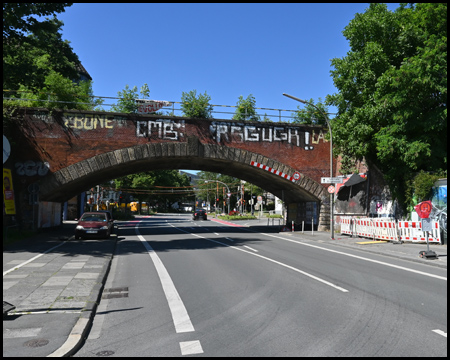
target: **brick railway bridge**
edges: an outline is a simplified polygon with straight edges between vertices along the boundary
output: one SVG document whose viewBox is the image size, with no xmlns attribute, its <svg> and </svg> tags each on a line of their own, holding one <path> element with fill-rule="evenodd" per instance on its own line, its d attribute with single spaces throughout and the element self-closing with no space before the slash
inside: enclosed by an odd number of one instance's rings
<svg viewBox="0 0 450 360">
<path fill-rule="evenodd" d="M 311 220 L 311 213 L 305 210 L 308 203 L 313 203 L 319 218 L 318 230 L 328 230 L 330 223 L 330 198 L 325 186 L 320 183 L 320 177 L 330 176 L 330 143 L 323 138 L 327 129 L 320 126 L 295 125 L 287 123 L 258 122 L 212 119 L 203 119 L 172 116 L 130 114 L 76 110 L 50 113 L 46 108 L 20 108 L 16 117 L 16 126 L 10 136 L 16 198 L 28 199 L 29 185 L 36 182 L 39 186 L 39 201 L 62 203 L 99 183 L 135 172 L 163 169 L 187 169 L 209 171 L 233 176 L 259 186 L 283 200 L 286 205 L 288 225 L 292 221 L 298 224 L 308 216 Z"/>
</svg>

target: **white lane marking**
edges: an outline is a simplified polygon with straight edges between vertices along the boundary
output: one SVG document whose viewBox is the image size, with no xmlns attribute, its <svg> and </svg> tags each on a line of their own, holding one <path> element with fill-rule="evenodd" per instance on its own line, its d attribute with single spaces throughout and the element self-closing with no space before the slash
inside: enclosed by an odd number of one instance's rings
<svg viewBox="0 0 450 360">
<path fill-rule="evenodd" d="M 33 261 L 47 253 L 65 244 L 67 241 L 62 242 L 64 243 L 59 244 L 40 254 L 12 268 L 4 272 L 3 271 L 3 276 L 4 276 L 10 272 L 11 272 Z"/>
<path fill-rule="evenodd" d="M 141 236 L 138 229 L 139 223 L 135 227 L 136 234 L 146 249 L 154 264 L 158 274 L 171 312 L 176 332 L 178 333 L 195 331 L 183 302 L 180 297 L 170 276 L 162 262 L 155 252 L 142 235 Z"/>
<path fill-rule="evenodd" d="M 419 274 L 426 276 L 433 277 L 438 279 L 447 281 L 447 278 L 442 276 L 432 274 L 412 269 L 397 265 L 391 264 L 384 262 L 367 258 L 360 256 L 347 253 L 335 250 L 329 249 L 314 245 L 300 242 L 296 240 L 288 239 L 279 236 L 262 233 L 260 234 L 273 237 L 286 241 L 293 242 L 297 244 L 311 247 L 331 252 L 363 260 L 383 265 L 403 270 Z"/>
<path fill-rule="evenodd" d="M 215 235 L 219 235 L 219 233 L 214 232 Z"/>
<path fill-rule="evenodd" d="M 203 350 L 200 341 L 196 340 L 195 341 L 191 341 L 181 342 L 180 343 L 181 354 L 184 355 L 196 354 L 203 353 Z"/>
<path fill-rule="evenodd" d="M 444 332 L 444 331 L 437 329 L 435 330 L 431 330 L 434 332 L 438 334 L 447 338 L 447 333 Z"/>
<path fill-rule="evenodd" d="M 230 241 L 234 242 L 234 240 L 228 237 L 224 238 Z"/>
<path fill-rule="evenodd" d="M 245 245 L 242 245 L 245 247 L 255 252 L 258 252 L 258 250 L 257 250 Z"/>
<path fill-rule="evenodd" d="M 272 259 L 261 255 L 250 252 L 239 247 L 229 245 L 225 243 L 211 239 L 205 237 L 200 235 L 188 232 L 171 224 L 169 224 L 173 227 L 181 231 L 203 239 L 217 243 L 223 245 L 232 249 L 238 250 L 252 255 L 260 258 L 277 264 L 297 272 L 336 289 L 343 292 L 348 292 L 348 290 L 338 286 L 332 283 L 313 275 L 299 269 L 291 266 Z"/>
</svg>

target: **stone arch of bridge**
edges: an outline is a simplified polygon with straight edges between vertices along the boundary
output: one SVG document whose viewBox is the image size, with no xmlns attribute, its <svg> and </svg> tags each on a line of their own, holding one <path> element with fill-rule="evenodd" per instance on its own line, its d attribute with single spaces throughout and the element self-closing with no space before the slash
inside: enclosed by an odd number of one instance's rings
<svg viewBox="0 0 450 360">
<path fill-rule="evenodd" d="M 64 202 L 96 184 L 129 174 L 144 171 L 163 169 L 184 169 L 201 170 L 226 174 L 253 183 L 283 200 L 286 204 L 308 202 L 320 202 L 321 213 L 328 197 L 324 187 L 309 177 L 302 175 L 299 180 L 292 181 L 262 168 L 252 165 L 252 163 L 263 164 L 279 172 L 292 176 L 296 170 L 282 163 L 249 151 L 216 144 L 202 144 L 196 137 L 192 137 L 185 143 L 152 143 L 134 146 L 100 154 L 78 162 L 60 170 L 50 174 L 44 179 L 40 181 L 40 200 L 47 201 Z"/>
</svg>

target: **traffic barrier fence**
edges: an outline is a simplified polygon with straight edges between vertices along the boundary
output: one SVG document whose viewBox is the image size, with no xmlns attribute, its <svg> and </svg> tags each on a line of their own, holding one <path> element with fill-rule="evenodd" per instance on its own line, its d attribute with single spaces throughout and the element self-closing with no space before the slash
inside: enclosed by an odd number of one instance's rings
<svg viewBox="0 0 450 360">
<path fill-rule="evenodd" d="M 391 218 L 367 218 L 369 217 L 360 218 L 348 216 L 341 217 L 341 234 L 370 238 L 377 240 L 401 241 L 422 242 L 426 242 L 426 238 L 425 233 L 422 229 L 420 221 L 397 221 Z M 438 243 L 443 244 L 440 235 L 439 221 L 432 221 L 432 230 L 430 233 L 428 240 L 431 243 Z"/>
</svg>

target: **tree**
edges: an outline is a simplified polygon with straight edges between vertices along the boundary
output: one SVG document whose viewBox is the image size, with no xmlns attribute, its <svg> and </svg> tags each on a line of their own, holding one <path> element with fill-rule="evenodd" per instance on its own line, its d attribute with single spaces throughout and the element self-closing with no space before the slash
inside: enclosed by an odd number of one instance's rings
<svg viewBox="0 0 450 360">
<path fill-rule="evenodd" d="M 116 190 L 120 190 L 128 194 L 133 195 L 134 200 L 139 202 L 146 201 L 154 206 L 158 204 L 159 209 L 165 211 L 170 210 L 166 207 L 166 203 L 183 202 L 186 195 L 182 192 L 188 192 L 190 183 L 186 174 L 181 174 L 176 170 L 158 170 L 156 171 L 150 171 L 131 174 L 115 179 L 114 180 Z"/>
<path fill-rule="evenodd" d="M 183 116 L 187 117 L 198 118 L 203 118 L 207 119 L 212 118 L 212 112 L 213 108 L 210 102 L 211 98 L 205 90 L 205 94 L 199 94 L 197 98 L 196 90 L 193 90 L 189 92 L 182 92 L 181 101 L 181 108 L 183 112 Z"/>
<path fill-rule="evenodd" d="M 244 121 L 248 120 L 253 121 L 260 121 L 260 117 L 256 114 L 256 102 L 255 97 L 250 93 L 245 100 L 242 95 L 240 95 L 237 104 L 237 108 L 233 117 L 231 118 L 234 120 Z"/>
<path fill-rule="evenodd" d="M 15 101 L 10 102 L 25 107 L 45 107 L 50 110 L 55 109 L 65 109 L 94 110 L 99 109 L 104 100 L 102 99 L 95 99 L 93 95 L 92 85 L 92 81 L 81 81 L 77 83 L 67 78 L 53 70 L 51 70 L 44 80 L 43 88 L 38 91 L 34 91 L 24 85 L 20 85 L 18 96 L 21 102 Z"/>
<path fill-rule="evenodd" d="M 68 41 L 63 41 L 60 31 L 63 23 L 56 18 L 55 13 L 62 13 L 65 7 L 71 6 L 71 3 L 3 3 L 3 89 L 16 90 L 22 85 L 34 90 L 42 89 L 45 85 L 45 80 L 52 70 L 70 79 L 79 80 L 77 67 L 80 63 L 77 55 L 73 51 Z M 32 15 L 44 16 L 53 14 L 53 18 L 47 18 L 43 21 L 39 21 Z M 46 66 L 42 66 L 41 61 L 47 61 Z"/>
<path fill-rule="evenodd" d="M 138 107 L 135 100 L 139 98 L 139 94 L 136 86 L 130 89 L 128 83 L 124 89 L 118 92 L 117 95 L 119 99 L 116 104 L 111 107 L 111 111 L 115 112 L 128 113 L 136 113 Z"/>
<path fill-rule="evenodd" d="M 309 103 L 314 104 L 323 112 L 320 112 L 313 106 L 309 104 L 304 105 L 304 109 L 300 109 L 302 105 L 298 105 L 298 111 L 297 111 L 291 115 L 295 119 L 291 122 L 294 124 L 315 125 L 320 125 L 328 127 L 326 119 L 322 113 L 328 114 L 328 109 L 324 103 L 323 103 L 321 98 L 319 98 L 319 101 L 316 105 L 313 99 L 308 100 Z"/>
<path fill-rule="evenodd" d="M 343 32 L 350 44 L 351 49 L 343 59 L 332 59 L 332 77 L 339 92 L 327 97 L 327 104 L 338 106 L 338 115 L 333 121 L 333 141 L 339 153 L 361 160 L 365 159 L 369 166 L 373 163 L 382 171 L 393 195 L 399 202 L 402 208 L 406 210 L 407 183 L 418 171 L 437 172 L 447 168 L 447 127 L 447 4 L 428 3 L 402 5 L 393 12 L 387 10 L 386 4 L 372 3 L 364 14 L 357 14 Z"/>
</svg>

